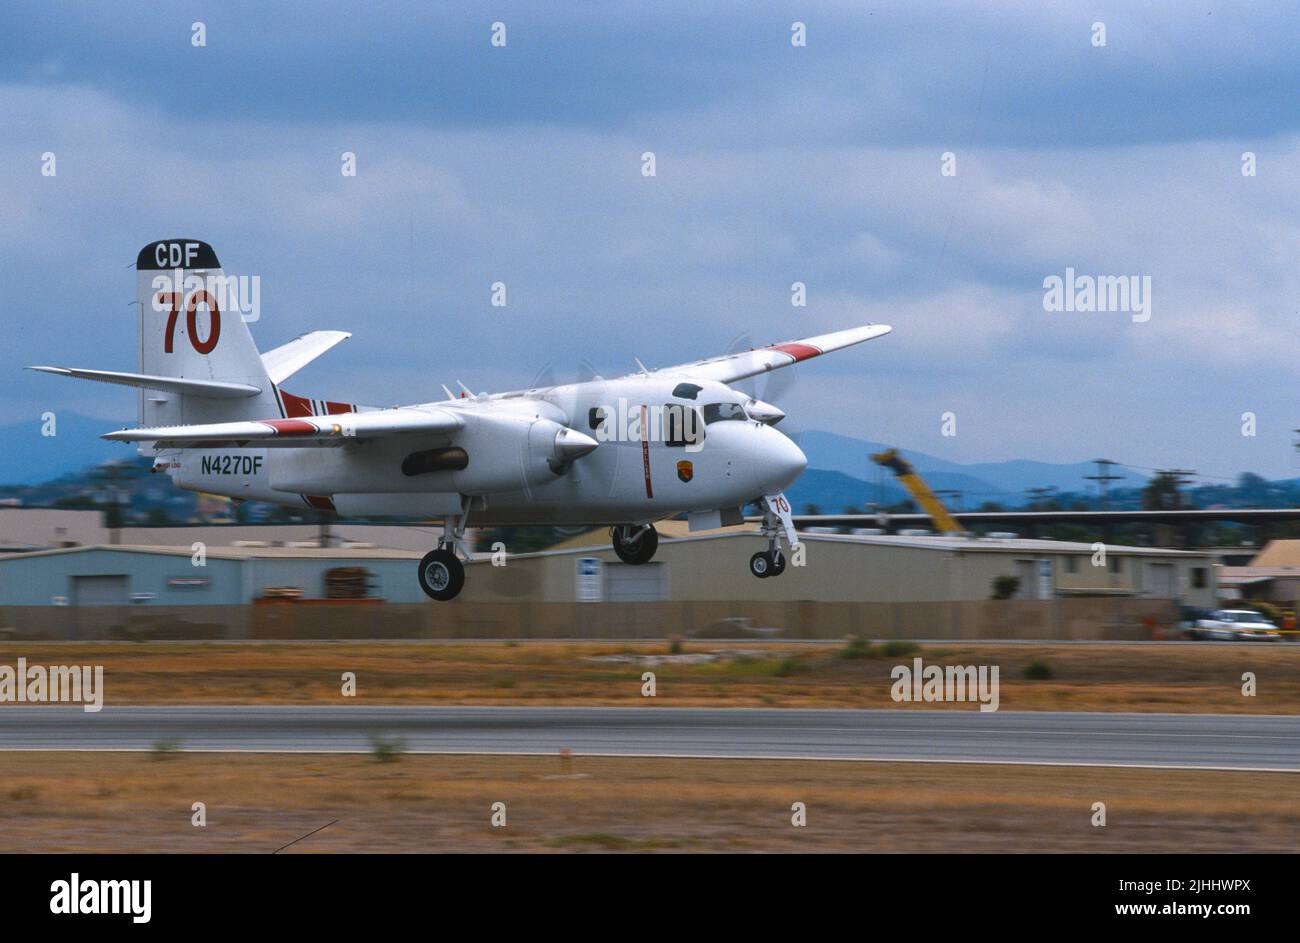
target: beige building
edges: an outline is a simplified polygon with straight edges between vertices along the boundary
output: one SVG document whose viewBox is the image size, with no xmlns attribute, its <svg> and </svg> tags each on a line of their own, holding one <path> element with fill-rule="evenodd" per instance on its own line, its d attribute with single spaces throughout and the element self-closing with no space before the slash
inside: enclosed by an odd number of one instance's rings
<svg viewBox="0 0 1300 943">
<path fill-rule="evenodd" d="M 1300 539 L 1270 541 L 1247 566 L 1225 566 L 1218 568 L 1220 595 L 1226 601 L 1245 600 L 1259 600 L 1293 610 L 1300 608 Z"/>
<path fill-rule="evenodd" d="M 782 576 L 760 580 L 749 574 L 749 556 L 765 548 L 765 541 L 753 528 L 739 527 L 690 537 L 676 521 L 662 524 L 659 552 L 651 563 L 634 567 L 619 562 L 600 531 L 575 538 L 550 551 L 509 558 L 499 567 L 482 560 L 470 568 L 463 597 L 484 602 L 526 598 L 542 602 L 598 601 L 621 602 L 734 600 L 840 602 L 939 602 L 990 599 L 996 578 L 1006 576 L 1018 579 L 1015 598 L 1025 600 L 1096 596 L 1178 600 L 1190 605 L 1211 607 L 1217 603 L 1213 560 L 1205 554 L 1167 549 L 1107 546 L 1103 560 L 1091 545 L 1050 540 L 803 534 L 805 566 L 791 561 Z"/>
</svg>

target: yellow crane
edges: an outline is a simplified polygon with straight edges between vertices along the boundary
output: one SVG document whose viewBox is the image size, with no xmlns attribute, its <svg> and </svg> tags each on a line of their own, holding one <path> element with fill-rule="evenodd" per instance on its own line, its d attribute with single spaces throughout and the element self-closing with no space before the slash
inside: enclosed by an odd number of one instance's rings
<svg viewBox="0 0 1300 943">
<path fill-rule="evenodd" d="M 873 462 L 889 469 L 917 503 L 931 518 L 938 530 L 946 535 L 960 533 L 963 529 L 907 460 L 902 457 L 896 449 L 890 448 L 883 452 L 872 454 L 870 457 Z"/>
</svg>

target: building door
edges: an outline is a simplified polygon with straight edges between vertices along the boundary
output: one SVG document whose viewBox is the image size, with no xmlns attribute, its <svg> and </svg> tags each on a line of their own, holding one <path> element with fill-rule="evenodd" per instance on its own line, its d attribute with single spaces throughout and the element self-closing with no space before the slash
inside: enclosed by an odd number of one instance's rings
<svg viewBox="0 0 1300 943">
<path fill-rule="evenodd" d="M 638 602 L 661 601 L 667 599 L 667 563 L 660 562 L 637 565 L 629 565 L 618 563 L 606 563 L 603 568 L 605 575 L 605 600 L 611 602 Z"/>
<path fill-rule="evenodd" d="M 1147 566 L 1147 580 L 1146 591 L 1148 595 L 1161 598 L 1174 598 L 1175 594 L 1174 577 L 1174 569 L 1172 564 L 1164 563 L 1152 563 Z"/>
<path fill-rule="evenodd" d="M 1016 575 L 1019 581 L 1015 597 L 1019 599 L 1039 599 L 1036 560 L 1015 560 Z"/>
<path fill-rule="evenodd" d="M 129 577 L 125 575 L 98 575 L 94 576 L 72 576 L 72 605 L 77 606 L 122 606 L 129 605 Z"/>
</svg>

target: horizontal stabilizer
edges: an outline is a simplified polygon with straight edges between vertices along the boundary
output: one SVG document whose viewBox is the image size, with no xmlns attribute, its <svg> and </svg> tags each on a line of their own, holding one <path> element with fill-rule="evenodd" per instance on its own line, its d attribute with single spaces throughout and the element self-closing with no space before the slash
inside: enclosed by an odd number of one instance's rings
<svg viewBox="0 0 1300 943">
<path fill-rule="evenodd" d="M 419 407 L 410 407 L 287 419 L 273 419 L 121 430 L 103 435 L 107 441 L 154 442 L 157 449 L 180 448 L 200 448 L 291 447 L 329 445 L 341 445 L 350 441 L 405 435 L 451 434 L 464 425 L 464 418 L 453 410 Z"/>
<path fill-rule="evenodd" d="M 261 360 L 272 383 L 279 384 L 303 368 L 336 345 L 351 336 L 349 332 L 327 330 L 310 332 L 274 349 L 261 354 Z"/>
<path fill-rule="evenodd" d="M 30 366 L 31 370 L 95 381 L 178 394 L 221 399 L 250 397 L 258 395 L 261 391 L 259 387 L 243 383 L 179 378 L 120 372 L 46 366 Z"/>
</svg>

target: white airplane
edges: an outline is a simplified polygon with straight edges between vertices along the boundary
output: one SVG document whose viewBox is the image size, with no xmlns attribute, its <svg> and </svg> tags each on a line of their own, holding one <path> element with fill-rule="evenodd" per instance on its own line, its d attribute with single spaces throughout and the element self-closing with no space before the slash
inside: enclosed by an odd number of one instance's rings
<svg viewBox="0 0 1300 943">
<path fill-rule="evenodd" d="M 779 543 L 798 544 L 784 492 L 807 466 L 803 451 L 774 427 L 785 413 L 726 385 L 887 334 L 890 326 L 869 325 L 686 364 L 621 377 L 495 394 L 462 392 L 443 401 L 383 409 L 297 396 L 280 388 L 286 379 L 350 335 L 340 331 L 314 331 L 259 356 L 243 317 L 220 299 L 228 281 L 210 244 L 173 238 L 148 244 L 137 255 L 140 358 L 139 373 L 38 366 L 33 370 L 140 388 L 139 427 L 110 433 L 104 439 L 134 443 L 183 489 L 334 512 L 346 516 L 417 516 L 443 519 L 443 537 L 418 565 L 419 585 L 433 600 L 452 600 L 463 587 L 466 525 L 609 525 L 615 553 L 627 564 L 646 564 L 658 548 L 654 522 L 686 513 L 691 531 L 739 523 L 747 503 L 760 503 L 769 550 L 752 555 L 749 570 L 759 578 L 782 574 L 786 561 Z"/>
</svg>

